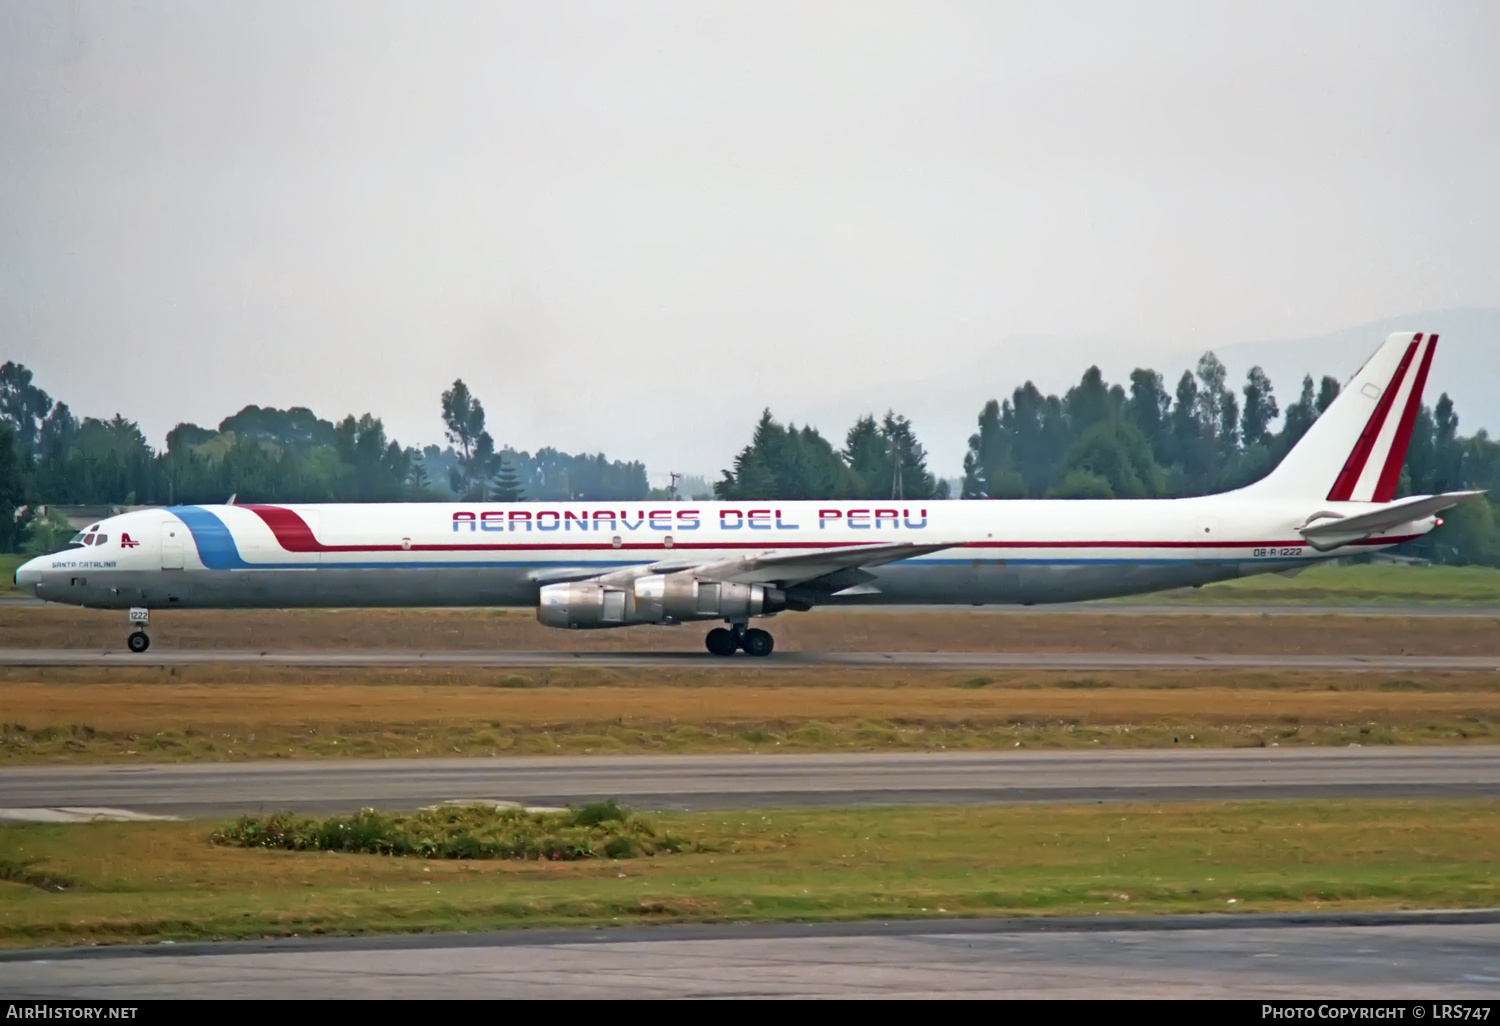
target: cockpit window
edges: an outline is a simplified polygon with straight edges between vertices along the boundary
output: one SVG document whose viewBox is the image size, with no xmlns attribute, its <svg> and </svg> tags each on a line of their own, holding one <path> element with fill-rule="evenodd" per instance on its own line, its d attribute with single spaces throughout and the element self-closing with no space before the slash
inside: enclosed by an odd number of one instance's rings
<svg viewBox="0 0 1500 1026">
<path fill-rule="evenodd" d="M 85 532 L 80 531 L 71 538 L 67 544 L 71 546 L 84 544 Z"/>
<path fill-rule="evenodd" d="M 102 533 L 97 535 L 93 544 L 97 546 L 106 544 L 109 536 L 106 534 Z"/>
<path fill-rule="evenodd" d="M 83 537 L 83 545 L 87 546 L 95 543 L 96 534 L 90 533 Z"/>
</svg>

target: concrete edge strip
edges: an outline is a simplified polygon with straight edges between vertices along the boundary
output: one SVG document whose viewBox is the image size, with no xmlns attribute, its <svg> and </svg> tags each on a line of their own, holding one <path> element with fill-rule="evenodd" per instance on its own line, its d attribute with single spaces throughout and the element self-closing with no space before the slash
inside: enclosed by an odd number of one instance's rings
<svg viewBox="0 0 1500 1026">
<path fill-rule="evenodd" d="M 881 936 L 937 936 L 1048 933 L 1072 933 L 1356 927 L 1390 927 L 1500 924 L 1500 908 L 1439 910 L 1407 910 L 1376 912 L 1195 914 L 887 920 L 833 922 L 678 924 L 533 929 L 524 927 L 479 933 L 418 933 L 192 942 L 0 950 L 0 963 L 65 961 L 139 957 L 184 957 L 288 953 L 312 951 L 410 950 L 668 941 L 692 941 Z"/>
</svg>

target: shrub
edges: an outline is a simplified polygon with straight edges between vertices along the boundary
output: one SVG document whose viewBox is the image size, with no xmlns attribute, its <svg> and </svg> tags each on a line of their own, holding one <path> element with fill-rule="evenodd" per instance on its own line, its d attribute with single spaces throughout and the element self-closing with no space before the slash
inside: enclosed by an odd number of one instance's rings
<svg viewBox="0 0 1500 1026">
<path fill-rule="evenodd" d="M 410 815 L 385 813 L 366 808 L 351 816 L 332 816 L 321 820 L 280 811 L 264 817 L 246 816 L 211 835 L 211 842 L 219 845 L 297 851 L 325 851 L 452 859 L 576 860 L 601 857 L 628 858 L 687 850 L 691 843 L 670 835 L 658 838 L 649 819 L 632 815 L 611 799 L 564 812 L 528 812 L 522 809 L 479 806 L 441 806 Z"/>
<path fill-rule="evenodd" d="M 604 801 L 586 804 L 572 812 L 573 822 L 579 826 L 593 826 L 612 821 L 625 821 L 626 813 L 613 798 Z"/>
</svg>

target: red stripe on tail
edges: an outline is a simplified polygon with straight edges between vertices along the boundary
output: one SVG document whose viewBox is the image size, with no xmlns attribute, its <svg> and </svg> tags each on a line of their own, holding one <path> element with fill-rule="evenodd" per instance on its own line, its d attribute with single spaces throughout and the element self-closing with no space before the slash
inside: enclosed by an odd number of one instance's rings
<svg viewBox="0 0 1500 1026">
<path fill-rule="evenodd" d="M 1408 346 L 1393 377 L 1381 394 L 1376 406 L 1327 497 L 1328 501 L 1348 501 L 1367 463 L 1372 450 L 1387 417 L 1422 336 L 1418 334 Z"/>
<path fill-rule="evenodd" d="M 258 505 L 245 505 L 241 507 L 257 514 L 267 525 L 283 548 L 291 552 L 318 552 L 329 550 L 315 538 L 309 525 L 295 512 L 280 506 Z"/>
<path fill-rule="evenodd" d="M 1425 384 L 1438 340 L 1437 334 L 1429 337 L 1428 347 L 1419 366 L 1415 380 L 1400 419 L 1394 439 L 1372 497 L 1374 502 L 1390 502 L 1394 497 L 1408 447 L 1415 418 L 1420 407 Z"/>
</svg>

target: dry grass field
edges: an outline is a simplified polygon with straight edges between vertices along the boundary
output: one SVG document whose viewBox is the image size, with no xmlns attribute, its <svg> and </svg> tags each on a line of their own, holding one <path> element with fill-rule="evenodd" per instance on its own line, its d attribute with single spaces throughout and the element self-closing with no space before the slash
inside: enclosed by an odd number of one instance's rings
<svg viewBox="0 0 1500 1026">
<path fill-rule="evenodd" d="M 963 675 L 889 671 L 792 671 L 770 682 L 760 673 L 724 678 L 710 671 L 537 671 L 529 675 L 476 671 L 395 670 L 378 674 L 359 670 L 266 670 L 210 667 L 132 671 L 130 682 L 98 670 L 8 671 L 0 678 L 0 763 L 507 754 L 1079 747 L 1302 745 L 1493 742 L 1500 739 L 1500 693 L 1491 674 L 1431 674 L 1419 680 L 1360 674 L 1124 673 L 1071 678 L 1058 674 Z"/>
<path fill-rule="evenodd" d="M 831 610 L 783 614 L 766 622 L 782 651 L 909 651 L 1148 652 L 1481 655 L 1500 652 L 1500 619 L 1338 615 L 1290 616 L 1140 615 L 1022 613 L 960 608 L 919 612 Z M 608 631 L 559 631 L 541 626 L 529 610 L 397 609 L 393 610 L 322 610 L 158 611 L 152 618 L 153 645 L 163 649 L 368 649 L 572 651 L 702 651 L 706 625 L 646 626 Z M 0 606 L 0 648 L 122 648 L 127 629 L 124 612 L 49 606 Z"/>
<path fill-rule="evenodd" d="M 1425 672 L 1418 674 L 1214 670 L 1077 673 L 840 668 L 780 669 L 773 658 L 656 669 L 612 669 L 572 666 L 519 671 L 453 667 L 335 669 L 216 665 L 107 668 L 0 668 L 0 763 L 545 753 L 771 751 L 1189 745 L 1320 745 L 1495 742 L 1500 739 L 1500 673 Z M 1026 614 L 962 610 L 913 613 L 839 610 L 777 618 L 783 647 L 816 650 L 953 650 L 1486 654 L 1500 650 L 1500 622 L 1473 618 Z M 565 633 L 543 629 L 528 613 L 472 610 L 174 612 L 157 617 L 157 644 L 185 648 L 697 649 L 701 627 Z M 48 647 L 118 645 L 120 615 L 56 607 L 0 606 L 0 645 Z"/>
</svg>

